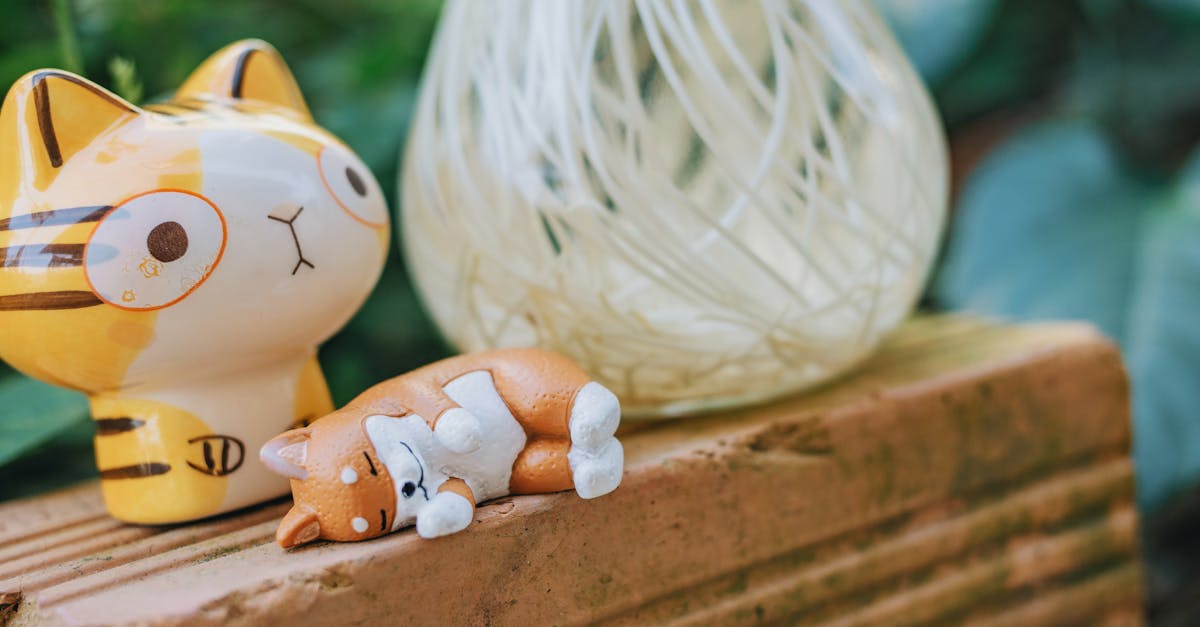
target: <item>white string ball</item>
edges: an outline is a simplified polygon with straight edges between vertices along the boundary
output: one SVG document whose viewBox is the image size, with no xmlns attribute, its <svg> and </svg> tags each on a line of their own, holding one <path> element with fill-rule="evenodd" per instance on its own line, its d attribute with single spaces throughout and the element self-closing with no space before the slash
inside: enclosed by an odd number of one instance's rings
<svg viewBox="0 0 1200 627">
<path fill-rule="evenodd" d="M 922 287 L 942 231 L 947 198 L 947 164 L 942 129 L 927 93 L 879 17 L 860 0 L 451 0 L 445 7 L 425 77 L 405 159 L 402 230 L 409 267 L 432 315 L 449 340 L 465 351 L 534 345 L 564 352 L 619 395 L 628 415 L 663 416 L 763 400 L 825 381 L 860 361 L 907 315 Z"/>
</svg>

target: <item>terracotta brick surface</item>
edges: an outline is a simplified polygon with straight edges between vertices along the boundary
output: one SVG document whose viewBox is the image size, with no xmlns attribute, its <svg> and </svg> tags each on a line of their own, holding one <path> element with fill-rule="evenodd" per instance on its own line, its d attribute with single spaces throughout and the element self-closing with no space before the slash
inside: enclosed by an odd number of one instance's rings
<svg viewBox="0 0 1200 627">
<path fill-rule="evenodd" d="M 1142 595 L 1129 450 L 1128 386 L 1116 348 L 1084 324 L 997 326 L 952 316 L 912 320 L 852 376 L 816 392 L 762 407 L 666 423 L 626 427 L 627 472 L 622 487 L 610 496 L 584 502 L 571 493 L 503 499 L 478 509 L 476 524 L 457 536 L 429 541 L 407 531 L 360 544 L 320 544 L 287 553 L 272 543 L 273 526 L 289 504 L 278 502 L 198 524 L 163 528 L 129 527 L 106 518 L 93 485 L 0 506 L 0 615 L 15 624 L 523 624 L 617 623 L 898 625 L 970 621 L 994 625 L 1140 624 Z"/>
</svg>

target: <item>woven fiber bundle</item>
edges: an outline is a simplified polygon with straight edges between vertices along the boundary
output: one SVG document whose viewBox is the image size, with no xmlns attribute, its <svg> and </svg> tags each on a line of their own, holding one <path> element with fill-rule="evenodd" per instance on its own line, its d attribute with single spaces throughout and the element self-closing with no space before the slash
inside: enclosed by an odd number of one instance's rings
<svg viewBox="0 0 1200 627">
<path fill-rule="evenodd" d="M 402 229 L 410 269 L 431 313 L 448 338 L 462 350 L 535 344 L 567 354 L 614 391 L 633 415 L 670 415 L 775 397 L 826 380 L 861 360 L 909 311 L 922 286 L 941 235 L 946 204 L 947 166 L 941 127 L 926 92 L 879 17 L 860 0 L 515 0 L 488 3 L 453 0 L 446 5 L 422 90 L 405 162 Z"/>
</svg>

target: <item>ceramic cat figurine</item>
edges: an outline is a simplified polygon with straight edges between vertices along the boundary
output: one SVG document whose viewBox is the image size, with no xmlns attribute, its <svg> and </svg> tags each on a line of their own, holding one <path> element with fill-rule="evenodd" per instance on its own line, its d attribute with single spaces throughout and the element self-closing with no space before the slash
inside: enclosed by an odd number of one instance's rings
<svg viewBox="0 0 1200 627">
<path fill-rule="evenodd" d="M 0 357 L 30 376 L 88 393 L 97 428 L 95 447 L 106 505 L 116 518 L 137 523 L 177 522 L 213 515 L 286 493 L 288 484 L 251 458 L 262 444 L 285 429 L 333 410 L 315 354 L 317 345 L 339 329 L 362 304 L 382 270 L 389 238 L 388 213 L 378 184 L 364 165 L 341 141 L 315 125 L 292 75 L 276 51 L 261 41 L 242 41 L 217 52 L 191 75 L 170 102 L 138 108 L 83 78 L 56 69 L 28 73 L 11 88 L 0 112 Z"/>
<path fill-rule="evenodd" d="M 277 542 L 286 549 L 321 538 L 340 541 L 366 540 L 415 523 L 419 535 L 428 538 L 459 532 L 471 523 L 476 503 L 509 494 L 547 493 L 574 488 L 582 498 L 593 498 L 613 491 L 621 480 L 624 450 L 614 435 L 621 417 L 618 399 L 564 356 L 538 349 L 508 349 L 460 356 L 437 362 L 369 389 L 345 407 L 304 427 L 273 438 L 259 453 L 264 464 L 291 479 L 295 504 L 278 527 Z"/>
</svg>

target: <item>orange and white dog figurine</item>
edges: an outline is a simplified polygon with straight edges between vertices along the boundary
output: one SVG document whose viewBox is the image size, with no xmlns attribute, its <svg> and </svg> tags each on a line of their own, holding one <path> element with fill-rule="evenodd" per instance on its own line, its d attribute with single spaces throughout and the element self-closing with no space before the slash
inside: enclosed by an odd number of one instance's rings
<svg viewBox="0 0 1200 627">
<path fill-rule="evenodd" d="M 621 417 L 618 399 L 564 356 L 538 349 L 509 349 L 448 358 L 372 387 L 343 408 L 304 427 L 281 434 L 264 445 L 259 456 L 269 468 L 290 478 L 295 504 L 282 521 L 275 537 L 285 549 L 321 538 L 340 541 L 366 540 L 415 523 L 418 534 L 429 539 L 461 531 L 472 521 L 476 503 L 510 494 L 548 493 L 574 488 L 583 499 L 611 493 L 621 481 L 624 449 L 614 436 Z"/>
</svg>

